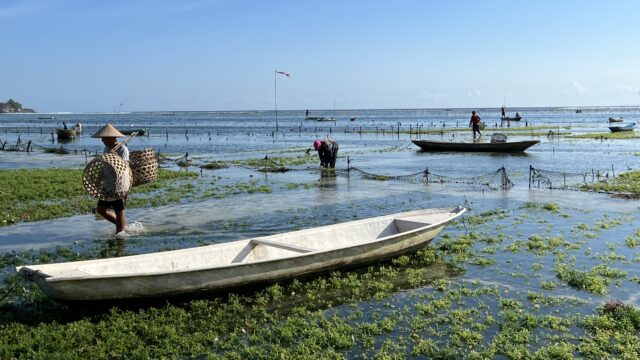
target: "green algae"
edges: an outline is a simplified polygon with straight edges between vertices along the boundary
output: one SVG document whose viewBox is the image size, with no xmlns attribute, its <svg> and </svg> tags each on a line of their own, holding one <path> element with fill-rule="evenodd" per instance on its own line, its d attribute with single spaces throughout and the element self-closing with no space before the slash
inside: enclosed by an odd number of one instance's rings
<svg viewBox="0 0 640 360">
<path fill-rule="evenodd" d="M 81 214 L 90 213 L 97 201 L 86 193 L 82 185 L 82 179 L 83 169 L 66 169 L 54 168 L 47 169 L 0 170 L 0 205 L 4 210 L 0 219 L 0 226 L 5 226 L 24 221 L 37 221 Z M 160 169 L 158 181 L 133 188 L 127 204 L 128 207 L 139 207 L 151 204 L 170 203 L 178 200 L 162 196 L 163 201 L 154 202 L 137 198 L 138 194 L 149 194 L 160 191 L 167 193 L 175 193 L 183 189 L 181 181 L 199 176 L 191 172 L 177 172 Z"/>
<path fill-rule="evenodd" d="M 466 233 L 443 233 L 430 247 L 361 269 L 338 271 L 312 278 L 279 283 L 244 294 L 232 294 L 132 310 L 116 309 L 61 322 L 56 314 L 70 311 L 41 297 L 23 294 L 26 304 L 18 306 L 11 302 L 0 303 L 6 317 L 0 325 L 0 358 L 96 357 L 145 358 L 405 358 L 412 356 L 435 358 L 636 358 L 640 356 L 638 328 L 638 309 L 629 305 L 598 305 L 585 313 L 585 301 L 571 296 L 555 296 L 556 289 L 571 290 L 571 294 L 606 294 L 608 282 L 627 279 L 626 270 L 613 267 L 604 258 L 602 264 L 579 268 L 570 252 L 584 246 L 580 234 L 592 229 L 597 235 L 617 225 L 615 219 L 606 217 L 571 227 L 566 230 L 577 235 L 575 240 L 560 234 L 502 236 L 496 233 L 503 223 L 512 224 L 514 216 L 522 220 L 520 224 L 537 226 L 540 219 L 502 211 L 480 213 L 473 221 L 465 221 Z M 553 274 L 552 266 L 542 266 L 555 257 L 558 282 L 545 278 L 535 290 L 512 290 L 508 287 L 477 280 L 461 281 L 456 275 L 467 269 L 466 277 L 475 277 L 474 271 L 492 267 L 482 261 L 498 259 L 505 242 L 515 240 L 536 272 Z M 17 259 L 7 256 L 6 261 L 16 265 L 31 259 L 52 262 L 60 258 L 77 256 L 69 248 L 55 253 L 32 251 Z M 30 305 L 48 312 L 49 319 L 29 325 L 20 316 Z M 528 271 L 529 265 L 516 262 L 504 272 L 515 274 L 517 279 L 526 275 L 513 270 Z M 548 218 L 561 216 L 555 207 L 541 213 Z M 600 290 L 582 286 L 595 281 L 602 284 Z M 31 294 L 40 294 L 33 285 L 25 285 Z M 536 214 L 542 206 L 522 209 Z M 408 301 L 396 302 L 397 297 L 408 297 Z M 449 225 L 453 230 L 462 223 Z"/>
<path fill-rule="evenodd" d="M 601 181 L 590 184 L 584 184 L 578 188 L 584 191 L 598 191 L 610 193 L 614 193 L 631 194 L 635 196 L 640 196 L 640 170 L 636 170 L 623 173 L 616 177 L 605 181 Z"/>
</svg>

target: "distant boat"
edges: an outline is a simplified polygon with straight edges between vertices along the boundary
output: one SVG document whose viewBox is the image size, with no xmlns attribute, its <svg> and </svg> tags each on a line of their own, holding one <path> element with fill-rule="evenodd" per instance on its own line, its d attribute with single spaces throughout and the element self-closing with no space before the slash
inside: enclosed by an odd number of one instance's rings
<svg viewBox="0 0 640 360">
<path fill-rule="evenodd" d="M 351 116 L 350 121 L 355 121 L 358 119 L 356 117 L 352 117 Z"/>
<path fill-rule="evenodd" d="M 158 297 L 240 286 L 262 282 L 276 281 L 341 268 L 367 264 L 421 248 L 429 244 L 447 224 L 463 214 L 467 210 L 462 207 L 428 209 L 405 212 L 267 236 L 184 249 L 112 258 L 60 263 L 20 266 L 15 269 L 19 274 L 34 282 L 50 297 L 63 300 L 98 300 Z"/>
<path fill-rule="evenodd" d="M 582 110 L 581 109 L 577 109 L 576 108 L 575 113 L 582 113 Z"/>
<path fill-rule="evenodd" d="M 42 120 L 49 119 L 55 119 L 55 117 L 38 117 L 38 119 L 44 119 Z"/>
<path fill-rule="evenodd" d="M 418 146 L 424 151 L 435 152 L 444 152 L 448 151 L 453 152 L 499 152 L 506 153 L 523 152 L 528 148 L 539 143 L 540 141 L 536 140 L 513 142 L 493 142 L 489 143 L 471 142 L 446 142 L 423 140 L 412 140 L 413 143 Z"/>
<path fill-rule="evenodd" d="M 613 126 L 609 126 L 609 130 L 612 132 L 616 132 L 631 131 L 634 129 L 635 125 L 635 123 L 627 123 L 629 124 Z"/>
<path fill-rule="evenodd" d="M 120 130 L 120 132 L 124 135 L 130 135 L 134 133 L 134 132 L 138 133 L 135 135 L 141 136 L 147 134 L 149 130 L 148 128 L 137 128 L 139 129 L 134 129 Z"/>
<path fill-rule="evenodd" d="M 624 120 L 624 118 L 623 117 L 617 118 L 610 117 L 608 120 L 610 123 L 615 122 L 623 122 Z"/>
<path fill-rule="evenodd" d="M 501 121 L 519 121 L 523 118 L 521 117 L 501 117 Z"/>
<path fill-rule="evenodd" d="M 305 118 L 306 120 L 317 121 L 332 121 L 334 122 L 338 120 L 334 117 L 332 117 L 326 118 L 328 117 L 314 116 L 310 116 Z"/>
<path fill-rule="evenodd" d="M 63 140 L 75 139 L 77 135 L 77 131 L 74 129 L 58 129 L 60 128 L 56 129 L 58 139 Z"/>
</svg>

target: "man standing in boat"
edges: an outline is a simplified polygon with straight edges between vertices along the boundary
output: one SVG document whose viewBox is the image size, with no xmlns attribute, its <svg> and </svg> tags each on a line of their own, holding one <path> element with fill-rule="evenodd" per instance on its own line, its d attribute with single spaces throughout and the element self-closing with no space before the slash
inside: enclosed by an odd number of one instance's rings
<svg viewBox="0 0 640 360">
<path fill-rule="evenodd" d="M 501 108 L 501 118 L 505 118 L 506 116 L 506 110 L 504 104 Z"/>
<path fill-rule="evenodd" d="M 338 148 L 338 143 L 331 139 L 325 139 L 321 140 L 316 140 L 313 144 L 314 148 L 318 153 L 321 162 L 321 166 L 325 168 L 335 168 L 335 163 L 337 158 Z"/>
<path fill-rule="evenodd" d="M 126 228 L 125 205 L 126 198 L 111 201 L 99 200 L 97 206 L 97 212 L 110 222 L 116 225 L 116 233 L 120 233 Z M 129 161 L 129 151 L 125 144 L 116 142 L 118 137 L 123 137 L 125 136 L 110 124 L 106 124 L 97 132 L 91 137 L 96 138 L 100 138 L 105 146 L 104 153 L 114 152 L 127 162 Z"/>
<path fill-rule="evenodd" d="M 476 131 L 480 137 L 481 136 L 480 129 L 480 122 L 481 120 L 480 116 L 475 112 L 477 111 L 472 111 L 472 114 L 470 120 L 469 126 L 473 127 L 472 128 L 473 134 L 473 138 L 476 139 Z"/>
</svg>

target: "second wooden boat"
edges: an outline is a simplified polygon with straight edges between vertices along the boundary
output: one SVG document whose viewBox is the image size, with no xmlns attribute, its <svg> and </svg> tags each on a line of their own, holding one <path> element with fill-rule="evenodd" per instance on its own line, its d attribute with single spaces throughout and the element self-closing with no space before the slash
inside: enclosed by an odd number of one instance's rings
<svg viewBox="0 0 640 360">
<path fill-rule="evenodd" d="M 134 133 L 136 133 L 137 136 L 142 136 L 147 134 L 148 130 L 148 128 L 139 128 L 137 129 L 128 129 L 120 130 L 120 132 L 124 135 L 130 135 Z"/>
<path fill-rule="evenodd" d="M 424 151 L 442 152 L 446 151 L 461 152 L 498 152 L 509 153 L 522 152 L 530 147 L 539 143 L 539 140 L 532 140 L 528 141 L 483 143 L 479 142 L 444 142 L 425 140 L 412 140 L 413 143 L 418 146 Z"/>
<path fill-rule="evenodd" d="M 309 274 L 374 262 L 425 246 L 450 222 L 464 213 L 467 209 L 457 207 L 412 211 L 256 238 L 187 249 L 113 258 L 54 264 L 20 266 L 16 268 L 18 273 L 35 282 L 50 297 L 62 300 L 101 300 L 167 296 L 291 278 Z"/>
<path fill-rule="evenodd" d="M 627 123 L 629 124 L 613 126 L 609 126 L 609 130 L 612 132 L 616 132 L 631 131 L 634 129 L 635 125 L 635 123 Z"/>
<path fill-rule="evenodd" d="M 77 135 L 77 131 L 74 129 L 56 129 L 58 139 L 64 140 L 75 139 Z"/>
</svg>

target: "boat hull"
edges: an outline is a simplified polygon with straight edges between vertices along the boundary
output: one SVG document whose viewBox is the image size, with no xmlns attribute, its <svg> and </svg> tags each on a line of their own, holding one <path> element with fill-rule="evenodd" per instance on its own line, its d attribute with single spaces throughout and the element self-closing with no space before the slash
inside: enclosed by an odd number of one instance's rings
<svg viewBox="0 0 640 360">
<path fill-rule="evenodd" d="M 146 134 L 148 131 L 148 129 L 142 128 L 138 129 L 122 130 L 119 131 L 124 135 L 130 135 L 134 133 L 136 133 L 136 135 L 141 136 L 146 135 Z"/>
<path fill-rule="evenodd" d="M 77 134 L 77 131 L 73 129 L 56 129 L 58 139 L 72 139 L 76 138 Z"/>
<path fill-rule="evenodd" d="M 633 131 L 635 126 L 635 124 L 628 124 L 630 125 L 620 126 L 610 126 L 609 129 L 612 132 L 618 132 Z"/>
<path fill-rule="evenodd" d="M 436 152 L 498 152 L 507 153 L 522 152 L 530 147 L 539 143 L 539 140 L 535 140 L 515 142 L 493 143 L 469 143 L 443 142 L 424 140 L 411 140 L 414 144 L 420 147 L 423 151 Z"/>
<path fill-rule="evenodd" d="M 501 121 L 521 121 L 522 117 L 501 117 Z"/>
<path fill-rule="evenodd" d="M 356 266 L 373 262 L 420 248 L 427 245 L 452 220 L 464 213 L 465 209 L 459 207 L 450 209 L 430 209 L 443 211 L 440 221 L 413 229 L 351 246 L 345 246 L 332 249 L 292 254 L 262 261 L 232 263 L 193 269 L 185 269 L 153 273 L 90 276 L 90 271 L 86 275 L 59 277 L 47 275 L 47 267 L 59 264 L 17 267 L 17 272 L 31 279 L 50 297 L 61 300 L 84 301 L 123 299 L 169 296 L 208 290 L 214 290 L 293 278 L 340 268 Z M 255 245 L 248 250 L 253 240 L 262 244 L 293 239 L 297 236 L 312 237 L 328 234 L 348 236 L 359 222 L 363 227 L 377 226 L 370 221 L 386 218 L 393 222 L 397 217 L 412 218 L 420 211 L 404 213 L 276 235 L 234 242 L 244 246 L 238 256 L 247 255 L 250 251 L 265 252 L 273 251 L 273 246 Z M 89 269 L 96 264 L 109 271 L 110 267 L 133 266 L 152 261 L 155 254 L 146 254 L 111 259 L 93 260 L 65 264 L 77 264 L 78 271 Z M 187 258 L 203 252 L 224 252 L 225 243 L 196 248 L 159 253 L 166 259 Z M 386 228 L 380 235 L 385 234 Z"/>
</svg>

